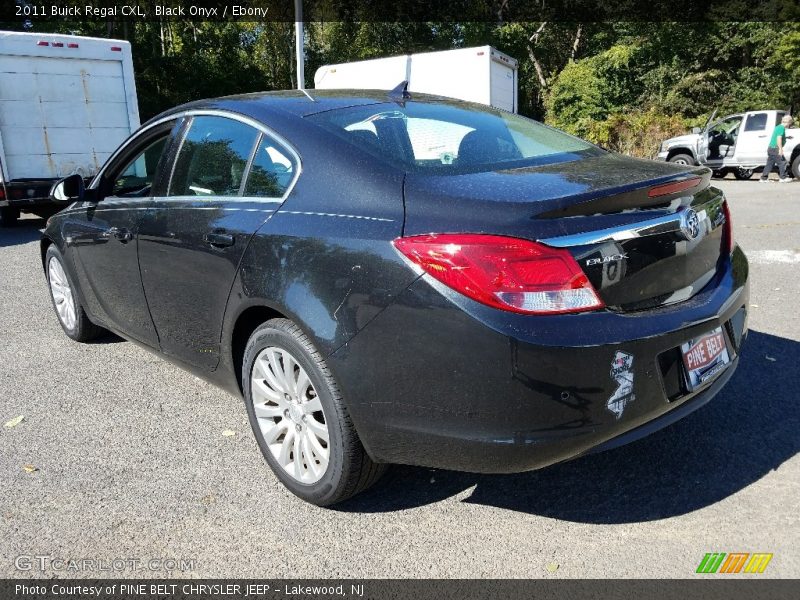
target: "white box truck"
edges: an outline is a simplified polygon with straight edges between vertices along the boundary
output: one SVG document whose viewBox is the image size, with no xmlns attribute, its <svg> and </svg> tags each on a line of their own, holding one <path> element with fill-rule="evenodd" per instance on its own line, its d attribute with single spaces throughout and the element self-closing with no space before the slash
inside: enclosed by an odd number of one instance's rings
<svg viewBox="0 0 800 600">
<path fill-rule="evenodd" d="M 59 178 L 76 173 L 88 178 L 94 175 L 110 155 L 140 124 L 130 45 L 127 41 L 49 34 L 0 32 L 0 224 L 8 225 L 14 222 L 22 210 L 44 216 L 58 210 L 49 200 L 50 186 Z"/>
<path fill-rule="evenodd" d="M 368 89 L 391 90 L 404 81 L 408 81 L 408 91 L 449 97 L 484 104 L 512 112 L 517 112 L 518 61 L 490 46 L 483 46 L 443 51 L 414 54 L 323 66 L 316 71 L 314 78 L 315 89 Z"/>
</svg>

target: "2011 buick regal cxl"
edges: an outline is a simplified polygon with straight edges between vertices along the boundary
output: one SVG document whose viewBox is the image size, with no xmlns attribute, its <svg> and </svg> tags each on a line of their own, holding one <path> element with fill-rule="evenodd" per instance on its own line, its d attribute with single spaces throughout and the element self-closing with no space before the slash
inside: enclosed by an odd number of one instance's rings
<svg viewBox="0 0 800 600">
<path fill-rule="evenodd" d="M 728 206 L 721 191 L 709 186 L 710 170 L 621 157 L 528 119 L 479 105 L 405 93 L 338 91 L 293 91 L 214 99 L 181 106 L 152 119 L 125 142 L 86 188 L 76 175 L 54 186 L 53 197 L 71 204 L 48 222 L 40 250 L 55 310 L 67 336 L 85 342 L 107 329 L 155 351 L 243 398 L 258 445 L 278 478 L 297 496 L 321 506 L 339 502 L 373 484 L 390 462 L 497 474 L 530 470 L 634 440 L 679 419 L 710 400 L 734 373 L 746 329 L 748 261 L 733 240 Z"/>
</svg>

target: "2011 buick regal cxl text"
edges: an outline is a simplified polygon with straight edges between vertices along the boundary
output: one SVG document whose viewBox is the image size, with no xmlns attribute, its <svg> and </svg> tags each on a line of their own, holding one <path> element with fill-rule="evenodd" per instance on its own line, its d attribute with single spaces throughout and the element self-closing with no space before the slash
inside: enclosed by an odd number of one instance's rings
<svg viewBox="0 0 800 600">
<path fill-rule="evenodd" d="M 70 206 L 49 220 L 40 248 L 55 311 L 67 336 L 85 342 L 107 329 L 158 353 L 243 398 L 259 447 L 278 478 L 297 496 L 321 506 L 339 502 L 373 484 L 390 462 L 490 473 L 526 471 L 634 440 L 679 419 L 709 401 L 734 373 L 747 329 L 748 264 L 733 239 L 728 205 L 721 191 L 709 186 L 710 170 L 622 157 L 528 119 L 487 107 L 432 97 L 341 90 L 267 93 L 194 102 L 163 113 L 140 128 L 119 148 L 86 189 L 77 175 L 55 184 L 52 195 Z"/>
</svg>

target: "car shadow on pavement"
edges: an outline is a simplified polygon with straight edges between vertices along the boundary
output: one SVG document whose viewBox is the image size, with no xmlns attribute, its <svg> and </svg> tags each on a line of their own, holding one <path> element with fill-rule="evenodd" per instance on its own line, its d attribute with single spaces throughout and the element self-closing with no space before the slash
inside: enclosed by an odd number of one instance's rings
<svg viewBox="0 0 800 600">
<path fill-rule="evenodd" d="M 675 424 L 647 438 L 611 451 L 589 456 L 526 474 L 489 476 L 401 466 L 393 467 L 376 487 L 334 508 L 350 512 L 378 512 L 399 510 L 429 504 L 466 492 L 465 502 L 486 505 L 575 522 L 613 524 L 656 520 L 680 515 L 709 506 L 756 482 L 800 451 L 800 415 L 797 391 L 800 387 L 800 342 L 751 330 L 745 345 L 739 368 L 726 387 L 709 404 Z"/>
<path fill-rule="evenodd" d="M 0 228 L 0 247 L 5 247 L 24 244 L 41 239 L 41 233 L 46 224 L 46 220 L 39 218 L 26 218 L 21 220 L 9 227 L 4 227 Z"/>
</svg>

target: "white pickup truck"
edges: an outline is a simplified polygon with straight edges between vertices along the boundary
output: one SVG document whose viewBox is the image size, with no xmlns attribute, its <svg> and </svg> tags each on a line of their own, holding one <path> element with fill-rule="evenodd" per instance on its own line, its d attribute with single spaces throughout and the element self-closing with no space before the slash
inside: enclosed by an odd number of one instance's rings
<svg viewBox="0 0 800 600">
<path fill-rule="evenodd" d="M 749 179 L 754 172 L 762 170 L 765 165 L 767 154 L 767 148 L 775 126 L 779 124 L 786 111 L 774 110 L 761 110 L 731 115 L 717 120 L 715 111 L 704 128 L 695 128 L 691 134 L 671 138 L 661 142 L 657 159 L 680 164 L 709 166 L 714 172 L 715 176 L 723 176 L 732 171 L 737 179 Z M 792 176 L 800 179 L 800 128 L 789 128 L 787 132 L 787 138 L 783 154 L 789 163 Z"/>
<path fill-rule="evenodd" d="M 0 226 L 13 224 L 21 212 L 31 212 L 45 217 L 61 208 L 51 202 L 49 195 L 52 184 L 60 178 L 76 173 L 86 178 L 92 177 L 110 155 L 140 124 L 130 44 L 126 41 L 53 34 L 0 32 Z"/>
</svg>

